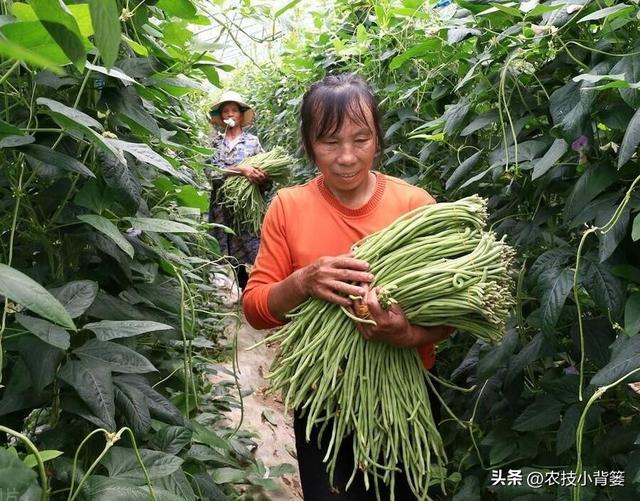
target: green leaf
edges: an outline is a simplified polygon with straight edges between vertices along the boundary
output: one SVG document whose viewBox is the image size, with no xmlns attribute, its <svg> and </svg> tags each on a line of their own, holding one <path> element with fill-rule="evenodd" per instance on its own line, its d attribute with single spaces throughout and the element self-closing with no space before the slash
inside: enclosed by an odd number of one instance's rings
<svg viewBox="0 0 640 501">
<path fill-rule="evenodd" d="M 152 218 L 140 218 L 128 217 L 124 219 L 129 221 L 134 228 L 144 231 L 174 233 L 198 233 L 197 229 L 191 226 L 173 221 L 164 219 Z"/>
<path fill-rule="evenodd" d="M 244 483 L 247 481 L 248 473 L 243 470 L 226 467 L 213 470 L 212 475 L 213 480 L 218 484 L 233 483 Z"/>
<path fill-rule="evenodd" d="M 16 320 L 24 327 L 46 343 L 66 351 L 70 346 L 70 336 L 68 332 L 62 328 L 45 320 L 31 317 L 18 313 L 16 316 Z"/>
<path fill-rule="evenodd" d="M 636 292 L 628 297 L 625 307 L 624 320 L 624 330 L 628 336 L 636 336 L 640 331 L 640 292 Z"/>
<path fill-rule="evenodd" d="M 614 319 L 618 319 L 622 312 L 624 306 L 625 288 L 622 282 L 613 272 L 612 265 L 608 263 L 601 263 L 592 254 L 583 256 L 582 280 L 584 287 L 596 304 L 603 312 L 607 313 Z"/>
<path fill-rule="evenodd" d="M 567 297 L 573 286 L 573 271 L 565 267 L 562 272 L 550 280 L 543 292 L 541 303 L 541 311 L 542 331 L 547 334 L 552 332 L 559 318 Z"/>
<path fill-rule="evenodd" d="M 133 350 L 125 346 L 108 341 L 100 341 L 96 339 L 91 339 L 81 346 L 73 351 L 80 359 L 85 359 L 88 364 L 97 362 L 110 368 L 113 372 L 128 373 L 144 373 L 158 371 L 147 358 Z"/>
<path fill-rule="evenodd" d="M 616 337 L 616 333 L 613 329 L 609 320 L 605 318 L 584 318 L 583 323 L 584 347 L 586 357 L 598 368 L 604 367 L 609 362 L 609 347 Z M 579 327 L 577 321 L 571 328 L 571 336 L 576 350 L 580 350 Z"/>
<path fill-rule="evenodd" d="M 207 445 L 211 447 L 218 448 L 228 449 L 228 444 L 213 430 L 206 427 L 194 420 L 190 420 L 189 425 L 193 433 L 192 437 L 193 441 Z"/>
<path fill-rule="evenodd" d="M 637 241 L 640 240 L 640 214 L 637 214 L 634 219 L 631 236 L 632 236 L 633 241 Z"/>
<path fill-rule="evenodd" d="M 543 429 L 560 420 L 560 414 L 564 404 L 560 401 L 549 395 L 544 394 L 537 397 L 534 402 L 527 407 L 518 417 L 514 422 L 512 426 L 512 430 L 523 432 L 538 430 Z"/>
<path fill-rule="evenodd" d="M 558 138 L 553 143 L 544 156 L 534 163 L 534 167 L 532 175 L 532 181 L 542 176 L 561 159 L 568 150 L 568 144 L 563 138 Z"/>
<path fill-rule="evenodd" d="M 133 247 L 120 232 L 116 226 L 108 219 L 98 215 L 80 215 L 76 218 L 90 225 L 113 240 L 119 248 L 132 258 L 134 257 L 134 249 Z"/>
<path fill-rule="evenodd" d="M 77 393 L 87 406 L 92 413 L 102 421 L 107 424 L 109 431 L 113 431 L 116 427 L 114 418 L 115 412 L 114 393 L 110 369 L 102 365 L 95 364 L 89 365 L 83 361 L 70 360 L 63 366 L 58 375 L 58 377 L 75 389 Z"/>
<path fill-rule="evenodd" d="M 441 49 L 442 45 L 442 41 L 438 38 L 430 38 L 416 46 L 412 47 L 403 53 L 396 56 L 392 59 L 389 65 L 389 70 L 395 70 L 401 67 L 406 62 L 412 59 L 425 56 L 431 53 L 435 53 Z"/>
<path fill-rule="evenodd" d="M 0 263 L 0 295 L 4 296 L 45 318 L 68 329 L 76 330 L 74 323 L 62 304 L 43 287 L 25 274 L 15 269 L 4 264 Z"/>
<path fill-rule="evenodd" d="M 192 434 L 190 430 L 183 426 L 166 426 L 159 431 L 153 438 L 153 442 L 155 446 L 166 453 L 177 454 L 185 447 L 191 443 Z"/>
<path fill-rule="evenodd" d="M 125 480 L 118 478 L 110 478 L 97 475 L 92 475 L 86 482 L 86 487 L 83 491 L 84 499 L 89 499 L 92 501 L 147 501 L 151 499 L 149 489 L 146 485 L 139 486 L 133 484 L 140 483 L 140 481 Z M 154 493 L 158 501 L 183 501 L 185 500 L 169 491 L 158 487 L 154 481 Z"/>
<path fill-rule="evenodd" d="M 195 17 L 197 13 L 196 8 L 190 0 L 160 0 L 157 4 L 157 6 L 165 11 L 168 15 L 185 19 L 191 19 Z"/>
<path fill-rule="evenodd" d="M 97 338 L 101 341 L 107 341 L 113 339 L 131 337 L 151 332 L 158 331 L 173 330 L 171 326 L 157 322 L 151 321 L 130 320 L 120 321 L 105 320 L 95 323 L 85 324 L 82 329 L 90 330 L 95 333 Z"/>
<path fill-rule="evenodd" d="M 275 12 L 273 15 L 274 18 L 277 18 L 287 11 L 293 8 L 298 4 L 299 4 L 301 0 L 292 0 L 286 4 Z"/>
<path fill-rule="evenodd" d="M 67 283 L 61 287 L 49 290 L 63 305 L 72 318 L 76 318 L 83 314 L 91 306 L 97 295 L 99 288 L 98 283 L 90 280 L 80 280 Z"/>
<path fill-rule="evenodd" d="M 0 141 L 0 148 L 15 148 L 30 144 L 35 141 L 35 137 L 30 135 L 10 135 L 1 138 Z"/>
<path fill-rule="evenodd" d="M 113 139 L 107 138 L 107 142 L 117 149 L 125 151 L 131 154 L 139 160 L 152 165 L 163 171 L 168 173 L 176 177 L 180 177 L 180 175 L 166 159 L 157 153 L 144 143 L 134 143 Z"/>
<path fill-rule="evenodd" d="M 49 461 L 58 457 L 65 453 L 61 451 L 55 450 L 42 450 L 38 452 L 40 457 L 43 462 Z M 32 468 L 36 467 L 38 463 L 35 454 L 29 454 L 22 460 L 27 467 Z"/>
<path fill-rule="evenodd" d="M 637 335 L 630 337 L 624 335 L 618 337 L 612 346 L 611 357 L 609 363 L 597 372 L 590 381 L 590 385 L 599 387 L 608 385 L 616 381 L 632 371 L 640 367 L 640 336 Z"/>
<path fill-rule="evenodd" d="M 101 131 L 103 130 L 102 125 L 96 120 L 90 116 L 74 108 L 72 108 L 55 100 L 43 97 L 40 97 L 36 99 L 37 104 L 48 107 L 52 112 L 70 119 L 86 127 L 95 128 Z"/>
<path fill-rule="evenodd" d="M 502 12 L 514 17 L 520 18 L 524 16 L 524 13 L 519 10 L 519 9 L 496 3 L 490 3 L 488 4 Z"/>
<path fill-rule="evenodd" d="M 23 61 L 32 65 L 48 69 L 59 75 L 63 75 L 64 71 L 59 67 L 71 62 L 49 34 L 42 24 L 38 22 L 17 22 L 0 26 L 0 32 L 7 38 L 0 41 L 0 54 L 12 59 Z"/>
<path fill-rule="evenodd" d="M 640 108 L 634 114 L 627 126 L 618 154 L 618 170 L 629 161 L 636 151 L 640 142 Z"/>
<path fill-rule="evenodd" d="M 121 70 L 112 66 L 109 70 L 105 67 L 97 65 L 92 64 L 87 62 L 85 66 L 88 70 L 94 71 L 122 81 L 126 85 L 130 83 L 137 83 L 137 81 L 131 77 L 127 75 Z"/>
<path fill-rule="evenodd" d="M 577 23 L 580 23 L 597 20 L 607 17 L 612 14 L 617 12 L 621 10 L 629 9 L 633 9 L 633 6 L 621 3 L 610 7 L 603 8 L 581 18 Z"/>
<path fill-rule="evenodd" d="M 29 335 L 22 335 L 17 342 L 20 355 L 29 372 L 31 379 L 32 389 L 38 394 L 46 387 L 54 382 L 59 365 L 65 355 L 64 351 L 41 340 L 35 336 Z"/>
<path fill-rule="evenodd" d="M 193 476 L 199 491 L 203 493 L 204 499 L 212 501 L 230 501 L 227 496 L 207 473 L 200 473 Z"/>
<path fill-rule="evenodd" d="M 136 124 L 145 129 L 151 134 L 157 137 L 161 137 L 161 132 L 157 122 L 153 117 L 145 108 L 142 99 L 133 87 L 124 87 L 126 88 L 116 89 L 111 88 L 103 90 L 103 97 L 111 110 L 122 115 Z M 157 154 L 153 150 L 149 153 L 150 148 L 146 145 L 139 143 L 128 143 L 121 141 L 113 146 L 115 146 L 132 154 L 137 158 L 148 163 L 147 157 L 153 158 L 153 160 L 158 161 L 158 156 L 162 165 L 162 169 L 168 168 L 173 171 L 172 166 L 162 157 Z M 139 156 L 143 154 L 147 155 L 142 158 Z"/>
<path fill-rule="evenodd" d="M 139 390 L 131 386 L 121 386 L 116 384 L 114 387 L 115 401 L 118 409 L 124 416 L 127 423 L 136 434 L 143 434 L 148 432 L 151 427 L 151 418 L 150 411 L 143 393 Z"/>
<path fill-rule="evenodd" d="M 477 164 L 481 157 L 482 150 L 473 154 L 462 162 L 454 171 L 446 182 L 445 189 L 449 190 L 456 187 L 467 175 L 473 168 Z"/>
<path fill-rule="evenodd" d="M 138 390 L 144 395 L 146 403 L 152 416 L 166 423 L 178 425 L 184 425 L 184 417 L 174 404 L 161 394 L 151 387 L 143 376 L 132 374 L 120 375 L 114 377 L 114 382 L 118 387 L 124 391 L 128 388 L 132 387 Z M 227 445 L 222 441 L 224 448 Z"/>
<path fill-rule="evenodd" d="M 494 374 L 501 367 L 507 364 L 515 349 L 518 341 L 517 331 L 511 328 L 500 344 L 494 347 L 489 347 L 481 352 L 478 364 L 477 373 L 479 378 L 484 380 Z"/>
<path fill-rule="evenodd" d="M 548 339 L 540 332 L 516 354 L 511 357 L 508 364 L 508 369 L 504 379 L 508 383 L 513 381 L 517 375 L 521 373 L 529 364 L 545 356 L 549 356 L 555 354 L 555 338 Z"/>
<path fill-rule="evenodd" d="M 92 23 L 95 33 L 94 42 L 98 49 L 103 62 L 107 68 L 111 68 L 115 62 L 117 58 L 119 50 L 121 31 L 117 0 L 88 0 L 91 16 Z"/>
<path fill-rule="evenodd" d="M 588 203 L 614 183 L 616 182 L 617 178 L 615 170 L 606 166 L 601 167 L 597 166 L 590 168 L 579 178 L 574 187 L 566 202 L 563 216 L 565 224 L 574 218 L 585 208 Z"/>
<path fill-rule="evenodd" d="M 110 477 L 120 479 L 145 480 L 144 474 L 137 459 L 133 449 L 115 446 L 111 448 L 102 461 L 102 463 L 108 471 Z M 163 452 L 140 448 L 139 452 L 143 462 L 151 479 L 157 479 L 171 474 L 179 469 L 184 460 L 172 454 L 167 454 Z"/>
<path fill-rule="evenodd" d="M 497 112 L 492 111 L 479 115 L 473 120 L 460 132 L 460 136 L 465 137 L 479 130 L 483 129 L 489 125 L 494 123 L 500 118 Z"/>
<path fill-rule="evenodd" d="M 61 0 L 30 0 L 30 4 L 43 25 L 70 60 L 75 64 L 80 72 L 83 68 L 86 58 L 84 45 L 82 41 L 82 36 L 76 20 Z"/>
<path fill-rule="evenodd" d="M 38 144 L 19 147 L 19 150 L 29 157 L 33 158 L 41 162 L 47 166 L 59 167 L 72 172 L 78 173 L 84 176 L 95 178 L 95 174 L 87 167 L 79 161 L 69 156 Z"/>
<path fill-rule="evenodd" d="M 14 496 L 17 501 L 20 495 L 26 492 L 32 484 L 37 483 L 37 473 L 22 462 L 16 454 L 10 452 L 6 449 L 0 446 L 0 492 L 7 493 L 11 496 Z"/>
</svg>

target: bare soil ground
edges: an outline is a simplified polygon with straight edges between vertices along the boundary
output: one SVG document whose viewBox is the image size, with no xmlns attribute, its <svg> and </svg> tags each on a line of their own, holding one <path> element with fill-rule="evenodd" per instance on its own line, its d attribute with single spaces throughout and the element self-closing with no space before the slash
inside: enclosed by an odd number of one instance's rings
<svg viewBox="0 0 640 501">
<path fill-rule="evenodd" d="M 277 501 L 298 501 L 303 499 L 300 484 L 295 455 L 295 444 L 291 413 L 285 416 L 283 404 L 276 396 L 267 393 L 268 382 L 264 377 L 268 372 L 277 350 L 263 344 L 251 350 L 246 349 L 264 339 L 265 331 L 256 331 L 243 318 L 238 334 L 238 346 L 239 382 L 243 390 L 252 389 L 252 393 L 244 398 L 244 412 L 242 428 L 257 435 L 254 439 L 258 444 L 255 454 L 267 467 L 274 467 L 283 463 L 290 463 L 297 469 L 295 474 L 282 476 L 277 481 L 279 490 L 266 492 L 259 498 Z M 240 417 L 240 410 L 235 409 L 227 415 L 231 425 L 236 425 Z M 221 373 L 211 378 L 215 380 L 232 379 Z M 232 361 L 223 364 L 227 369 L 232 370 Z M 233 331 L 228 337 L 228 343 L 233 343 Z"/>
</svg>

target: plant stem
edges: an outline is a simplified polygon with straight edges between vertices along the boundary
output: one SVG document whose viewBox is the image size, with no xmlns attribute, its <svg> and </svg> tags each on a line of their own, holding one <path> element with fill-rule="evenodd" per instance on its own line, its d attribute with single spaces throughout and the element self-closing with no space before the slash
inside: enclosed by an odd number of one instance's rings
<svg viewBox="0 0 640 501">
<path fill-rule="evenodd" d="M 38 449 L 28 437 L 16 431 L 4 426 L 0 425 L 0 432 L 4 432 L 17 438 L 23 442 L 31 451 L 36 459 L 38 467 L 42 489 L 41 500 L 45 501 L 49 499 L 49 491 L 48 480 L 42 457 Z"/>
</svg>

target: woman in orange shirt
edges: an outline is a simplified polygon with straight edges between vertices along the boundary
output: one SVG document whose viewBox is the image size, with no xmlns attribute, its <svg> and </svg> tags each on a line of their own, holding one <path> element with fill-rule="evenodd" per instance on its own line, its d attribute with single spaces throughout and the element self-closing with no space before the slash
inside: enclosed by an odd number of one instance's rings
<svg viewBox="0 0 640 501">
<path fill-rule="evenodd" d="M 423 327 L 410 324 L 399 306 L 395 305 L 387 311 L 380 307 L 375 289 L 369 290 L 368 284 L 373 280 L 366 262 L 352 257 L 350 247 L 365 236 L 385 227 L 402 215 L 417 207 L 436 202 L 428 193 L 401 180 L 373 170 L 374 163 L 382 148 L 382 135 L 378 106 L 370 87 L 359 77 L 347 74 L 327 77 L 311 86 L 304 96 L 301 107 L 301 131 L 305 152 L 316 165 L 320 175 L 304 185 L 280 190 L 267 211 L 263 225 L 261 243 L 256 262 L 243 296 L 243 308 L 248 321 L 256 328 L 271 328 L 284 324 L 287 313 L 312 296 L 348 307 L 354 306 L 348 295 L 362 296 L 376 325 L 358 324 L 359 331 L 368 340 L 388 343 L 398 347 L 418 349 L 427 369 L 434 365 L 434 343 L 446 338 L 453 330 L 448 327 Z M 344 493 L 344 487 L 352 471 L 353 458 L 350 444 L 341 448 L 334 478 L 334 486 L 330 486 L 322 452 L 317 448 L 315 435 L 308 444 L 304 439 L 305 417 L 296 411 L 294 421 L 298 461 L 305 500 L 359 500 L 375 499 L 375 493 L 366 491 L 361 477 Z M 413 499 L 406 482 L 399 481 L 396 487 L 396 499 Z"/>
</svg>

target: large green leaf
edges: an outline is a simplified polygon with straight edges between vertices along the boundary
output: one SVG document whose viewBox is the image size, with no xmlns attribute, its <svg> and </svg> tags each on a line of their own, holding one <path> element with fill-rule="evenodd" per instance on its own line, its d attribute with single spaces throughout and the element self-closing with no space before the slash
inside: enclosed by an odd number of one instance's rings
<svg viewBox="0 0 640 501">
<path fill-rule="evenodd" d="M 76 66 L 81 71 L 86 59 L 84 46 L 77 21 L 69 11 L 61 0 L 30 0 L 30 4 L 37 15 L 40 21 L 63 51 Z"/>
<path fill-rule="evenodd" d="M 203 493 L 206 499 L 212 501 L 230 501 L 227 496 L 207 473 L 201 473 L 194 475 L 194 481 L 198 488 L 198 491 Z"/>
<path fill-rule="evenodd" d="M 565 224 L 574 218 L 585 208 L 588 203 L 614 183 L 617 179 L 616 171 L 608 166 L 597 166 L 591 167 L 579 178 L 570 194 L 566 200 L 564 214 L 564 220 Z"/>
<path fill-rule="evenodd" d="M 172 233 L 197 233 L 197 229 L 191 226 L 173 221 L 164 219 L 135 217 L 127 217 L 126 219 L 131 223 L 133 227 L 145 231 Z"/>
<path fill-rule="evenodd" d="M 42 319 L 32 317 L 18 313 L 16 315 L 16 319 L 20 324 L 46 343 L 66 351 L 70 346 L 70 335 L 66 330 L 52 323 Z"/>
<path fill-rule="evenodd" d="M 640 336 L 636 335 L 631 337 L 621 336 L 616 340 L 612 346 L 611 358 L 608 364 L 597 372 L 590 381 L 590 384 L 598 387 L 608 385 L 619 379 L 630 372 L 640 367 Z"/>
<path fill-rule="evenodd" d="M 545 428 L 557 422 L 560 418 L 560 414 L 563 407 L 563 403 L 551 396 L 543 394 L 537 397 L 534 402 L 527 407 L 518 417 L 513 423 L 512 428 L 517 431 L 524 432 L 537 430 Z"/>
<path fill-rule="evenodd" d="M 429 38 L 423 42 L 394 57 L 389 64 L 389 70 L 397 70 L 406 62 L 412 59 L 423 57 L 437 51 L 442 47 L 442 42 L 440 38 L 432 37 L 434 38 Z"/>
<path fill-rule="evenodd" d="M 610 7 L 606 7 L 598 10 L 581 18 L 577 23 L 580 23 L 602 19 L 622 10 L 628 9 L 632 9 L 633 6 L 625 4 L 618 4 Z"/>
<path fill-rule="evenodd" d="M 86 499 L 93 501 L 147 501 L 151 499 L 149 489 L 146 485 L 139 485 L 140 481 L 127 480 L 119 478 L 112 478 L 93 475 L 88 480 L 85 491 Z M 157 487 L 154 481 L 154 493 L 158 501 L 185 501 L 173 493 Z"/>
<path fill-rule="evenodd" d="M 103 129 L 102 125 L 95 119 L 83 112 L 52 99 L 43 97 L 40 97 L 35 101 L 39 104 L 48 107 L 55 116 L 59 116 L 61 115 L 78 123 L 86 127 L 90 127 L 102 131 Z"/>
<path fill-rule="evenodd" d="M 104 320 L 96 323 L 85 324 L 82 329 L 90 330 L 95 333 L 97 338 L 101 341 L 107 341 L 113 339 L 131 337 L 151 332 L 158 331 L 173 330 L 172 326 L 161 323 L 152 321 L 131 320 L 121 321 Z"/>
<path fill-rule="evenodd" d="M 140 391 L 144 396 L 152 416 L 169 424 L 184 425 L 184 418 L 181 412 L 177 409 L 173 403 L 150 386 L 143 376 L 132 374 L 120 375 L 114 377 L 114 383 L 125 392 L 127 387 L 132 387 Z M 223 447 L 227 445 L 222 441 Z"/>
<path fill-rule="evenodd" d="M 160 0 L 157 5 L 157 6 L 161 8 L 167 13 L 173 16 L 185 19 L 190 19 L 196 16 L 197 12 L 196 8 L 190 0 Z"/>
<path fill-rule="evenodd" d="M 549 281 L 542 293 L 541 306 L 541 314 L 542 328 L 543 332 L 548 333 L 552 332 L 559 318 L 567 297 L 572 288 L 573 282 L 573 271 L 569 269 L 565 268 L 556 276 Z"/>
<path fill-rule="evenodd" d="M 121 32 L 118 8 L 118 4 L 116 0 L 88 0 L 91 16 L 92 23 L 94 28 L 95 34 L 94 40 L 104 64 L 107 68 L 111 68 L 117 59 L 121 36 Z"/>
<path fill-rule="evenodd" d="M 110 369 L 103 365 L 95 364 L 90 365 L 83 361 L 70 360 L 63 366 L 58 375 L 61 379 L 75 389 L 77 393 L 92 413 L 107 425 L 110 431 L 115 430 L 115 412 L 114 393 Z"/>
<path fill-rule="evenodd" d="M 178 173 L 168 161 L 163 157 L 150 148 L 146 143 L 135 143 L 119 140 L 107 138 L 107 142 L 117 149 L 128 152 L 141 161 L 152 165 L 163 171 L 168 173 L 174 176 L 179 177 Z"/>
<path fill-rule="evenodd" d="M 600 262 L 606 261 L 614 252 L 622 241 L 626 238 L 630 217 L 630 211 L 628 208 L 621 212 L 615 225 L 606 233 L 599 233 L 598 238 L 600 242 L 599 249 L 599 258 Z M 616 205 L 600 212 L 595 220 L 596 226 L 603 227 L 611 218 L 617 209 Z"/>
<path fill-rule="evenodd" d="M 49 290 L 63 305 L 72 318 L 76 318 L 83 314 L 91 306 L 97 295 L 99 288 L 98 283 L 90 280 L 76 280 L 68 283 L 61 287 Z"/>
<path fill-rule="evenodd" d="M 33 158 L 41 162 L 47 166 L 57 167 L 89 177 L 95 178 L 95 174 L 81 162 L 67 155 L 63 154 L 41 145 L 33 144 L 33 145 L 20 146 L 19 150 L 29 157 Z"/>
<path fill-rule="evenodd" d="M 634 219 L 632 230 L 632 237 L 633 241 L 637 241 L 640 240 L 640 214 L 637 214 Z"/>
<path fill-rule="evenodd" d="M 638 109 L 629 122 L 622 141 L 618 155 L 618 168 L 620 168 L 630 160 L 636 151 L 640 142 L 640 109 Z"/>
<path fill-rule="evenodd" d="M 598 307 L 614 319 L 618 319 L 621 316 L 624 305 L 625 289 L 621 279 L 615 276 L 612 267 L 608 262 L 600 263 L 597 257 L 591 254 L 583 255 L 583 266 L 581 274 L 583 283 L 585 288 Z"/>
<path fill-rule="evenodd" d="M 76 330 L 75 324 L 62 304 L 43 287 L 25 274 L 15 269 L 4 264 L 0 263 L 0 295 L 4 296 L 45 318 L 59 325 L 72 330 Z"/>
<path fill-rule="evenodd" d="M 534 163 L 534 167 L 532 175 L 532 179 L 535 180 L 543 175 L 552 167 L 557 163 L 568 150 L 568 144 L 564 139 L 558 138 L 553 143 L 544 156 Z"/>
<path fill-rule="evenodd" d="M 177 454 L 185 447 L 191 443 L 192 433 L 189 429 L 183 426 L 166 426 L 156 433 L 156 434 L 153 438 L 153 443 L 159 449 L 167 453 Z"/>
<path fill-rule="evenodd" d="M 40 22 L 17 22 L 2 25 L 0 31 L 6 39 L 0 40 L 0 54 L 16 60 L 21 60 L 33 65 L 46 68 L 57 74 L 65 74 L 60 67 L 71 62 Z"/>
<path fill-rule="evenodd" d="M 624 318 L 624 329 L 627 335 L 634 336 L 640 332 L 640 292 L 636 292 L 628 297 L 625 307 Z"/>
<path fill-rule="evenodd" d="M 58 366 L 63 359 L 65 355 L 64 351 L 40 340 L 31 335 L 21 336 L 18 342 L 18 349 L 31 377 L 31 381 L 36 393 L 40 393 L 45 387 L 54 382 Z"/>
<path fill-rule="evenodd" d="M 13 496 L 16 500 L 29 489 L 30 485 L 37 484 L 37 475 L 35 471 L 23 463 L 15 453 L 11 453 L 4 448 L 0 446 L 0 493 L 9 493 L 8 496 Z"/>
<path fill-rule="evenodd" d="M 125 119 L 129 119 L 145 129 L 151 134 L 159 138 L 162 136 L 161 132 L 157 122 L 153 117 L 151 113 L 145 109 L 141 98 L 133 87 L 126 87 L 119 89 L 105 89 L 103 97 L 108 104 L 110 109 L 117 113 L 123 115 Z M 162 165 L 161 170 L 169 169 L 173 170 L 172 166 L 162 157 L 149 148 L 146 144 L 140 143 L 126 143 L 122 141 L 116 146 L 132 154 L 137 158 L 148 163 L 153 163 L 148 160 L 151 160 Z"/>
<path fill-rule="evenodd" d="M 133 450 L 122 447 L 112 447 L 102 461 L 102 463 L 109 472 L 109 476 L 113 478 L 139 480 L 144 480 L 144 474 Z M 143 462 L 151 479 L 155 479 L 169 475 L 179 469 L 183 462 L 183 460 L 177 456 L 159 451 L 155 451 L 141 448 L 139 452 Z"/>
<path fill-rule="evenodd" d="M 124 251 L 129 257 L 133 258 L 134 254 L 134 248 L 123 236 L 115 225 L 108 219 L 98 215 L 78 215 L 78 219 L 90 225 L 113 240 L 118 247 Z"/>
<path fill-rule="evenodd" d="M 136 434 L 141 434 L 146 433 L 150 430 L 151 424 L 151 418 L 150 411 L 143 393 L 137 389 L 131 386 L 120 386 L 116 384 L 114 387 L 116 405 L 121 414 L 123 414 L 127 423 Z"/>
<path fill-rule="evenodd" d="M 73 351 L 80 359 L 84 359 L 89 365 L 93 363 L 97 362 L 110 368 L 113 372 L 130 373 L 144 373 L 158 371 L 147 358 L 133 350 L 125 346 L 113 342 L 90 339 L 80 347 Z"/>
</svg>

